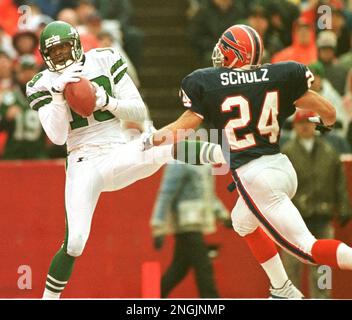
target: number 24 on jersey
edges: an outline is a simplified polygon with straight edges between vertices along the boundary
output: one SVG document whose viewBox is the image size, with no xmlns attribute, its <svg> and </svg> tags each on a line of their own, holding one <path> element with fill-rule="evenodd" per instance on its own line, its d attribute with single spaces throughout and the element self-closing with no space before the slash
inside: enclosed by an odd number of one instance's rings
<svg viewBox="0 0 352 320">
<path fill-rule="evenodd" d="M 244 97 L 240 95 L 227 97 L 221 105 L 221 112 L 225 113 L 228 112 L 232 112 L 234 108 L 239 108 L 240 117 L 229 120 L 224 128 L 231 150 L 236 151 L 246 149 L 256 145 L 256 140 L 253 133 L 249 133 L 240 138 L 236 134 L 236 129 L 239 129 L 247 127 L 252 119 L 251 118 L 250 105 L 248 100 Z M 279 132 L 280 130 L 277 118 L 278 114 L 278 91 L 272 91 L 266 93 L 260 117 L 256 127 L 261 136 L 268 136 L 270 143 L 277 143 Z"/>
</svg>

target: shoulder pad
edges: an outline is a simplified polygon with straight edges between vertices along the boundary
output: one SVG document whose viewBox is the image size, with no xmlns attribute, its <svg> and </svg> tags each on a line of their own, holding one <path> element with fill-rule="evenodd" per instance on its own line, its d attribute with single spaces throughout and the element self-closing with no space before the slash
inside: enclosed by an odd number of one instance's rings
<svg viewBox="0 0 352 320">
<path fill-rule="evenodd" d="M 46 71 L 36 74 L 32 79 L 32 80 L 27 83 L 26 91 L 27 99 L 32 109 L 37 110 L 41 107 L 51 102 L 52 100 L 51 94 L 48 89 L 44 84 L 45 80 L 45 73 Z"/>
</svg>

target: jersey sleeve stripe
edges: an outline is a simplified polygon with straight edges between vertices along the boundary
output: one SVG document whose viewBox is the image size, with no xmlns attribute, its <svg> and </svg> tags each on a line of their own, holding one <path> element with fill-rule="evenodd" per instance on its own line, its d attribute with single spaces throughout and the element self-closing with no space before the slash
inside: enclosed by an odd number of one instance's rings
<svg viewBox="0 0 352 320">
<path fill-rule="evenodd" d="M 39 91 L 41 92 L 37 92 L 29 96 L 28 95 L 28 99 L 30 103 L 34 101 L 34 100 L 39 98 L 42 97 L 47 96 L 51 96 L 50 92 L 48 91 Z"/>
<path fill-rule="evenodd" d="M 191 110 L 193 113 L 201 119 L 203 120 L 204 118 L 204 116 L 192 110 Z"/>
<path fill-rule="evenodd" d="M 125 74 L 127 71 L 127 66 L 121 71 L 120 71 L 114 79 L 114 84 L 117 84 Z"/>
<path fill-rule="evenodd" d="M 113 75 L 118 69 L 119 68 L 124 64 L 124 61 L 121 59 L 119 59 L 111 68 L 110 73 L 111 71 L 111 75 Z"/>
<path fill-rule="evenodd" d="M 51 103 L 52 99 L 50 96 L 49 98 L 43 99 L 38 101 L 34 103 L 30 103 L 31 108 L 34 110 L 38 111 L 39 109 L 40 108 L 47 104 Z"/>
</svg>

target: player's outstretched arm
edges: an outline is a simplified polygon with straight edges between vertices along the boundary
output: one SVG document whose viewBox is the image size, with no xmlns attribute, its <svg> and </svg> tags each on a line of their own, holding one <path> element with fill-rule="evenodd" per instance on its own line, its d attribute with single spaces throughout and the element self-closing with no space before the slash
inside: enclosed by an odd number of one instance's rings
<svg viewBox="0 0 352 320">
<path fill-rule="evenodd" d="M 225 158 L 222 151 L 221 145 L 212 143 L 205 141 L 186 140 L 182 140 L 174 144 L 172 152 L 174 159 L 188 164 L 196 165 L 213 164 L 211 165 L 225 164 L 226 162 Z"/>
<path fill-rule="evenodd" d="M 175 143 L 186 138 L 188 129 L 194 129 L 198 128 L 202 121 L 202 119 L 193 112 L 188 110 L 182 114 L 177 120 L 170 124 L 164 127 L 153 134 L 153 145 L 157 146 L 168 141 L 171 143 Z"/>
<path fill-rule="evenodd" d="M 295 102 L 295 106 L 301 109 L 304 109 L 316 112 L 320 116 L 322 121 L 324 125 L 329 126 L 333 126 L 336 121 L 336 111 L 332 104 L 326 99 L 321 96 L 312 90 L 308 90 L 306 93 Z"/>
</svg>

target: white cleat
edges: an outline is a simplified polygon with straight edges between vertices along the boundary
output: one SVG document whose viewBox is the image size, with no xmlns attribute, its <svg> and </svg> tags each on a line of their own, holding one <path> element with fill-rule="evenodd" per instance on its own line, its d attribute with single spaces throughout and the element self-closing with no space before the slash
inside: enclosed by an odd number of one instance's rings
<svg viewBox="0 0 352 320">
<path fill-rule="evenodd" d="M 287 280 L 282 288 L 275 288 L 271 287 L 270 290 L 270 298 L 273 299 L 303 299 L 304 297 L 302 293 L 294 286 L 290 280 Z"/>
</svg>

